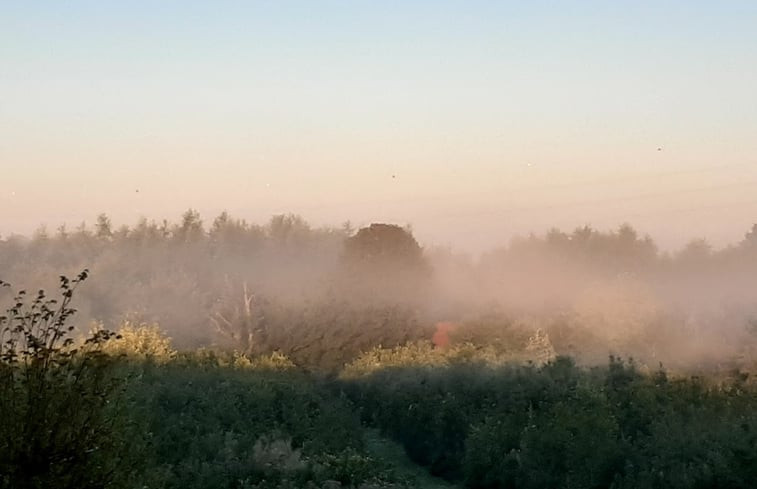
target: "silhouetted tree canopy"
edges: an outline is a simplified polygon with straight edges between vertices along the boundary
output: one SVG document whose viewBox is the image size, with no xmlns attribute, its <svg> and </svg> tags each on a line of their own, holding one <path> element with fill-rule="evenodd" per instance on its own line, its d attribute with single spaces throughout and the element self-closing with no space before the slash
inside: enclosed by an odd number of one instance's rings
<svg viewBox="0 0 757 489">
<path fill-rule="evenodd" d="M 359 291 L 378 300 L 414 301 L 422 298 L 423 289 L 427 287 L 430 276 L 430 267 L 424 257 L 422 249 L 409 230 L 396 225 L 376 223 L 361 229 L 353 236 L 346 239 L 342 261 L 347 274 L 347 283 L 353 292 Z"/>
</svg>

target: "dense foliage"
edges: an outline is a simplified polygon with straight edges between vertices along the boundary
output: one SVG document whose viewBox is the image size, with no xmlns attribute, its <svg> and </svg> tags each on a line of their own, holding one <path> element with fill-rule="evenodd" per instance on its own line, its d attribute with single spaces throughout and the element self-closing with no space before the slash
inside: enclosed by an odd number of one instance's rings
<svg viewBox="0 0 757 489">
<path fill-rule="evenodd" d="M 181 355 L 167 364 L 143 365 L 139 380 L 132 383 L 130 392 L 139 409 L 134 414 L 145 424 L 150 450 L 140 477 L 149 488 L 204 488 L 303 487 L 307 482 L 319 486 L 330 479 L 348 485 L 371 481 L 391 480 L 391 475 L 362 451 L 360 421 L 346 400 L 335 397 L 319 383 L 290 367 L 260 364 L 252 365 L 207 352 Z"/>
<path fill-rule="evenodd" d="M 6 315 L 0 316 L 0 477 L 0 488 L 16 489 L 67 488 L 281 488 L 371 484 L 375 486 L 400 482 L 390 469 L 364 452 L 359 420 L 348 401 L 298 369 L 280 353 L 258 358 L 205 350 L 179 354 L 170 347 L 169 340 L 154 325 L 125 325 L 120 336 L 99 329 L 78 342 L 72 335 L 71 318 L 75 311 L 70 305 L 75 288 L 87 277 L 86 271 L 72 281 L 61 276 L 61 300 L 48 299 L 41 290 L 28 305 L 23 290 L 14 297 Z"/>
<path fill-rule="evenodd" d="M 62 301 L 57 305 L 40 294 L 27 307 L 20 294 L 2 320 L 5 341 L 1 379 L 4 422 L 0 424 L 0 487 L 185 488 L 354 488 L 413 487 L 414 481 L 366 446 L 365 427 L 376 427 L 402 444 L 410 458 L 436 475 L 470 488 L 611 488 L 750 488 L 757 475 L 757 387 L 738 371 L 727 377 L 670 377 L 663 369 L 644 373 L 632 362 L 611 358 L 607 367 L 581 368 L 568 358 L 555 356 L 543 334 L 523 339 L 517 330 L 510 333 L 534 355 L 530 359 L 504 341 L 488 346 L 456 342 L 441 349 L 426 341 L 388 349 L 374 348 L 351 363 L 337 379 L 304 372 L 281 353 L 257 356 L 203 349 L 177 353 L 156 325 L 126 324 L 118 337 L 99 330 L 80 342 L 70 337 L 71 298 L 77 281 L 62 280 Z M 474 324 L 455 333 L 468 341 L 477 330 Z"/>
<path fill-rule="evenodd" d="M 430 368 L 422 365 L 388 368 L 346 381 L 345 389 L 360 408 L 364 421 L 377 426 L 404 445 L 410 457 L 437 474 L 475 488 L 748 488 L 757 478 L 757 390 L 738 377 L 726 383 L 712 384 L 700 378 L 669 379 L 664 370 L 644 375 L 631 363 L 612 358 L 607 368 L 581 369 L 565 357 L 541 367 L 529 366 L 490 367 L 474 361 Z"/>
<path fill-rule="evenodd" d="M 70 305 L 74 290 L 88 276 L 86 271 L 70 282 L 65 276 L 60 279 L 61 299 L 49 299 L 41 289 L 30 301 L 25 291 L 19 291 L 5 314 L 0 316 L 0 477 L 0 488 L 26 489 L 51 487 L 64 488 L 85 488 L 120 487 L 126 484 L 131 463 L 125 437 L 130 425 L 121 408 L 123 382 L 114 373 L 114 362 L 102 352 L 102 346 L 112 335 L 102 330 L 94 332 L 78 345 L 72 338 L 69 318 L 75 311 Z"/>
</svg>

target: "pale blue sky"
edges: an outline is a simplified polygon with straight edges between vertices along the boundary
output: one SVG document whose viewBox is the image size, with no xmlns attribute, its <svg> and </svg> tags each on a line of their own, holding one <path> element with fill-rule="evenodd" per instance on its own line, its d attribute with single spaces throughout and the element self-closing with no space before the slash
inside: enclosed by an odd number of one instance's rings
<svg viewBox="0 0 757 489">
<path fill-rule="evenodd" d="M 0 233 L 29 232 L 42 222 L 52 229 L 65 220 L 72 226 L 106 211 L 119 223 L 134 223 L 139 216 L 176 218 L 188 207 L 198 208 L 208 220 L 223 209 L 260 222 L 275 212 L 296 212 L 315 223 L 394 221 L 412 224 L 421 240 L 477 251 L 507 240 L 512 234 L 588 224 L 607 229 L 627 220 L 669 247 L 703 235 L 717 245 L 740 239 L 757 215 L 757 2 L 209 2 L 12 2 L 0 0 Z"/>
</svg>

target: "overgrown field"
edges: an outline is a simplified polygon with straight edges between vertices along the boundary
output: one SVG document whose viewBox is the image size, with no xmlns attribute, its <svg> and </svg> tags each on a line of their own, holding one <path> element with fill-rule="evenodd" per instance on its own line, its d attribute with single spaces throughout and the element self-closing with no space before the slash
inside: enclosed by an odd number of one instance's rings
<svg viewBox="0 0 757 489">
<path fill-rule="evenodd" d="M 582 368 L 563 356 L 538 364 L 526 361 L 508 361 L 494 350 L 469 345 L 441 350 L 428 343 L 415 343 L 387 350 L 378 348 L 361 356 L 336 375 L 304 371 L 281 354 L 256 357 L 206 350 L 176 352 L 156 327 L 129 327 L 118 337 L 99 332 L 89 345 L 72 353 L 71 345 L 25 343 L 22 359 L 3 352 L 0 440 L 0 487 L 7 488 L 227 488 L 444 487 L 443 481 L 431 486 L 432 476 L 417 477 L 398 461 L 404 454 L 376 450 L 376 433 L 401 445 L 418 470 L 443 478 L 459 488 L 749 488 L 757 478 L 757 389 L 742 372 L 714 377 L 670 376 L 664 370 L 642 371 L 631 362 L 612 358 L 604 367 Z M 6 326 L 35 320 L 35 310 L 52 321 L 23 330 L 39 340 L 56 331 L 59 309 L 48 314 L 40 305 L 3 320 Z"/>
<path fill-rule="evenodd" d="M 0 285 L 0 387 L 0 489 L 234 489 L 439 487 L 564 489 L 687 488 L 753 488 L 757 479 L 757 384 L 751 376 L 757 365 L 756 275 L 757 225 L 739 245 L 714 253 L 700 242 L 672 257 L 658 253 L 650 239 L 638 237 L 629 226 L 606 234 L 587 229 L 529 238 L 473 263 L 450 254 L 421 249 L 408 229 L 379 223 L 360 230 L 313 230 L 294 216 L 277 216 L 265 228 L 220 216 L 207 232 L 195 212 L 186 213 L 180 225 L 146 223 L 114 232 L 103 215 L 96 229 L 0 240 L 0 271 L 23 285 L 94 262 L 96 279 L 79 289 L 89 272 L 60 280 L 57 299 Z M 74 292 L 83 309 L 74 317 Z"/>
</svg>

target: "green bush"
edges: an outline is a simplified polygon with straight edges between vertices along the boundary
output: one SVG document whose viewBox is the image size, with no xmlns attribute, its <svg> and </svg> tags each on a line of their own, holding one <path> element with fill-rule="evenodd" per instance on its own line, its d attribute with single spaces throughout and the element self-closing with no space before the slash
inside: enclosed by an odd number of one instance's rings
<svg viewBox="0 0 757 489">
<path fill-rule="evenodd" d="M 208 352 L 195 355 L 180 355 L 174 362 L 143 365 L 139 375 L 130 385 L 130 395 L 142 409 L 133 415 L 141 417 L 150 438 L 150 452 L 145 475 L 146 480 L 157 481 L 154 487 L 187 488 L 242 487 L 292 479 L 302 483 L 315 477 L 312 460 L 325 454 L 338 455 L 346 450 L 360 450 L 362 443 L 359 420 L 346 400 L 334 397 L 326 387 L 305 374 L 292 368 L 267 368 L 266 363 L 251 359 L 249 365 L 234 365 L 235 357 Z"/>
</svg>

